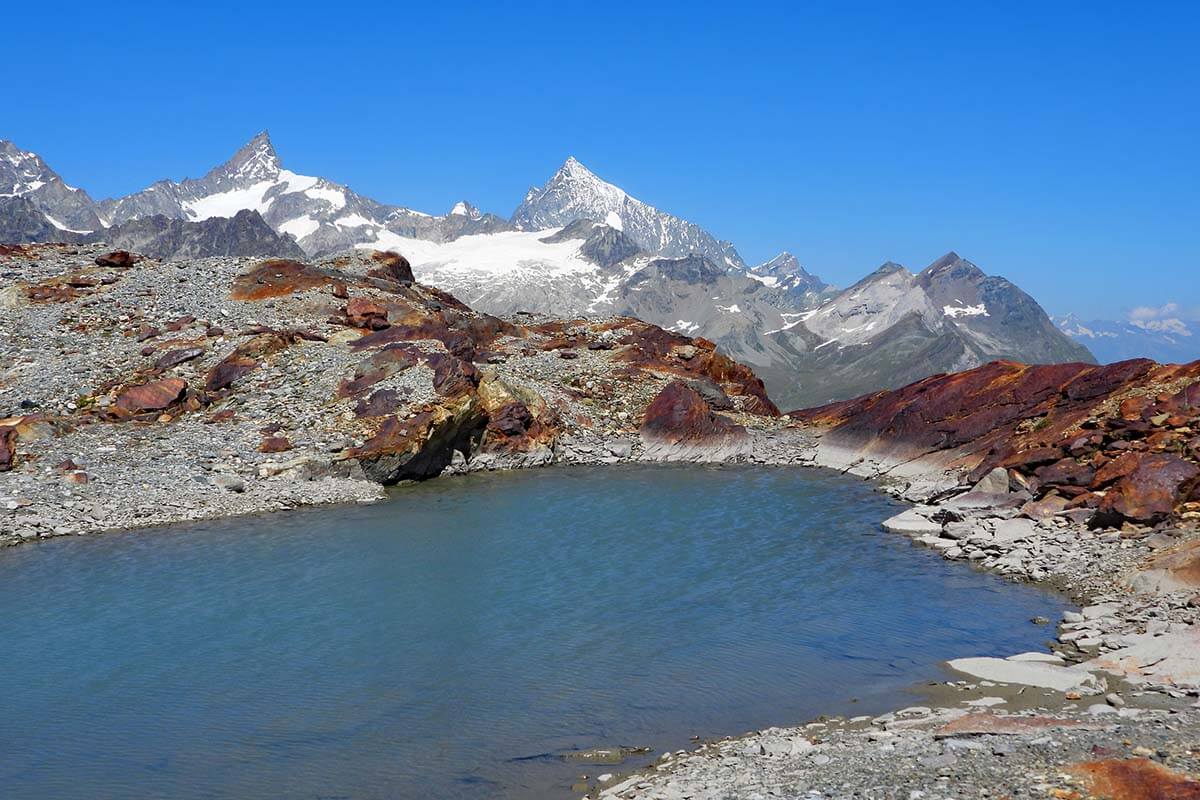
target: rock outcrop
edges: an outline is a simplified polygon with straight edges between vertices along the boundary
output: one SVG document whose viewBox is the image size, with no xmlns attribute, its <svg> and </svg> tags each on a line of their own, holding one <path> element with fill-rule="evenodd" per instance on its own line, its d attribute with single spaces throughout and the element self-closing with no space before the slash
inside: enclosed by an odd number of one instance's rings
<svg viewBox="0 0 1200 800">
<path fill-rule="evenodd" d="M 1007 470 L 1010 486 L 1031 501 L 1024 511 L 1031 516 L 1077 509 L 1097 526 L 1118 526 L 1125 522 L 1154 526 L 1181 515 L 1200 515 L 1200 361 L 1185 365 L 1159 365 L 1143 359 L 1102 366 L 1079 364 L 1032 366 L 997 361 L 967 372 L 932 377 L 895 391 L 879 393 L 792 414 L 794 418 L 828 428 L 823 447 L 842 451 L 842 460 L 864 459 L 897 467 L 917 461 L 978 481 L 998 469 Z"/>
</svg>

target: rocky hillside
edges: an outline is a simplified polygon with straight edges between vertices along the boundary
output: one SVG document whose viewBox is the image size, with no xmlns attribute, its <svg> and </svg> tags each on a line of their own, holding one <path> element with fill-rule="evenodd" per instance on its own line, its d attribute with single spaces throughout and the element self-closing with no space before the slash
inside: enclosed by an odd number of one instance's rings
<svg viewBox="0 0 1200 800">
<path fill-rule="evenodd" d="M 0 309 L 0 538 L 3 542 L 312 503 L 377 497 L 377 486 L 451 471 L 564 460 L 619 460 L 646 449 L 675 457 L 704 444 L 727 449 L 745 439 L 744 426 L 779 414 L 752 371 L 717 352 L 711 342 L 686 337 L 630 318 L 556 319 L 522 314 L 506 319 L 473 311 L 446 292 L 415 282 L 407 261 L 396 254 L 364 251 L 312 262 L 223 258 L 165 262 L 81 245 L 0 247 Z"/>
<path fill-rule="evenodd" d="M 822 444 L 830 463 L 890 475 L 897 479 L 941 469 L 947 488 L 957 486 L 964 475 L 969 482 L 984 481 L 982 493 L 1004 494 L 1021 514 L 1038 519 L 1063 514 L 1096 527 L 1161 526 L 1200 518 L 1200 361 L 1184 365 L 1160 365 L 1148 360 L 1133 360 L 1106 366 L 1075 364 L 1032 366 L 1000 361 L 957 374 L 934 376 L 895 391 L 878 393 L 790 415 L 828 430 Z M 921 491 L 937 490 L 923 477 Z"/>
</svg>

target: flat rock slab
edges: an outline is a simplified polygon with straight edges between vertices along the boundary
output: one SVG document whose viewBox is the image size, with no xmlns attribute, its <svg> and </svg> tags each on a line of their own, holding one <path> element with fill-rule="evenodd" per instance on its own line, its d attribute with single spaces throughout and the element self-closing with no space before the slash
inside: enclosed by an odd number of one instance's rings
<svg viewBox="0 0 1200 800">
<path fill-rule="evenodd" d="M 1096 679 L 1086 671 L 1045 663 L 1014 661 L 991 657 L 975 657 L 952 660 L 946 663 L 953 669 L 979 679 L 997 682 L 1041 687 L 1063 692 L 1080 689 L 1095 689 Z"/>
<path fill-rule="evenodd" d="M 911 536 L 938 535 L 943 531 L 941 524 L 930 520 L 913 509 L 909 509 L 886 520 L 881 524 L 885 530 L 895 533 L 899 533 Z"/>
<path fill-rule="evenodd" d="M 1037 533 L 1037 529 L 1031 520 L 1023 519 L 1010 519 L 1000 521 L 996 523 L 993 534 L 993 541 L 999 544 L 1009 544 L 1035 537 Z"/>
<path fill-rule="evenodd" d="M 1099 723 L 1070 719 L 1041 716 L 1000 715 L 986 712 L 969 714 L 947 723 L 934 731 L 935 738 L 971 735 L 1027 735 L 1040 734 L 1052 729 L 1073 728 L 1097 730 L 1107 727 Z"/>
<path fill-rule="evenodd" d="M 1050 653 L 1032 652 L 1028 652 L 1010 656 L 1005 659 L 1009 661 L 1054 664 L 1060 665 L 1064 663 L 1064 659 L 1060 656 Z"/>
<path fill-rule="evenodd" d="M 1128 638 L 1134 641 L 1129 645 L 1082 664 L 1080 668 L 1102 670 L 1131 679 L 1160 684 L 1168 684 L 1186 688 L 1200 687 L 1200 626 L 1192 625 L 1188 630 L 1154 636 L 1150 634 L 1137 634 Z"/>
</svg>

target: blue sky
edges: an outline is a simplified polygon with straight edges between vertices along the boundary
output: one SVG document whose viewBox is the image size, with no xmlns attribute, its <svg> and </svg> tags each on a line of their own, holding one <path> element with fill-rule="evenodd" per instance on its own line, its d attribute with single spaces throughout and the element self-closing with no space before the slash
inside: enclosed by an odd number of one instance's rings
<svg viewBox="0 0 1200 800">
<path fill-rule="evenodd" d="M 42 154 L 66 179 L 100 197 L 129 192 L 162 177 L 198 176 L 266 127 L 288 168 L 335 179 L 377 199 L 438 213 L 462 197 L 505 216 L 569 154 L 643 200 L 704 225 L 755 263 L 787 248 L 825 279 L 845 286 L 889 258 L 917 269 L 951 249 L 1030 291 L 1050 311 L 1116 317 L 1135 307 L 1177 303 L 1185 316 L 1200 318 L 1200 47 L 1200 3 L 761 3 L 752 8 L 687 3 L 505 4 L 299 3 L 286 4 L 173 4 L 15 3 L 8 9 L 4 66 L 7 105 L 0 136 Z"/>
</svg>

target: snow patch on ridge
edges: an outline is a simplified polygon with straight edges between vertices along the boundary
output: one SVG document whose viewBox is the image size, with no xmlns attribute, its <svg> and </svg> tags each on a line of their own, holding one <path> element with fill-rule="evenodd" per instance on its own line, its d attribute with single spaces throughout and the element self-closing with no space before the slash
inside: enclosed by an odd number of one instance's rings
<svg viewBox="0 0 1200 800">
<path fill-rule="evenodd" d="M 955 319 L 960 317 L 983 316 L 990 316 L 985 304 L 981 303 L 973 306 L 967 306 L 963 305 L 957 306 L 947 305 L 943 306 L 943 312 L 945 316 Z"/>
</svg>

